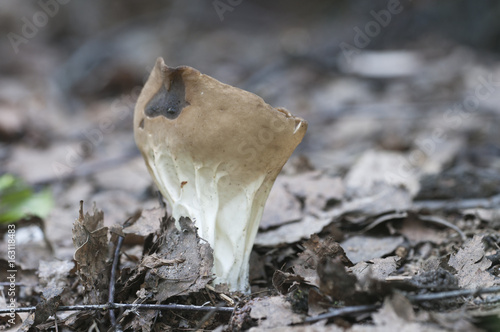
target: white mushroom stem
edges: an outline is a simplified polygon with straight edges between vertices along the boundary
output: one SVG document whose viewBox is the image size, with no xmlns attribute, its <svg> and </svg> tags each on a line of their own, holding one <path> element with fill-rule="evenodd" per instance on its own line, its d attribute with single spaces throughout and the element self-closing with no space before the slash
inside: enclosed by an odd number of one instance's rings
<svg viewBox="0 0 500 332">
<path fill-rule="evenodd" d="M 152 177 L 172 209 L 172 217 L 177 221 L 181 217 L 188 217 L 196 223 L 200 237 L 210 244 L 214 251 L 214 265 L 215 283 L 226 283 L 232 291 L 248 292 L 249 258 L 267 197 L 276 177 L 284 164 L 305 134 L 307 123 L 282 109 L 274 109 L 256 95 L 224 84 L 189 67 L 169 68 L 159 59 L 137 102 L 134 121 L 134 131 L 137 144 L 143 155 Z"/>
</svg>

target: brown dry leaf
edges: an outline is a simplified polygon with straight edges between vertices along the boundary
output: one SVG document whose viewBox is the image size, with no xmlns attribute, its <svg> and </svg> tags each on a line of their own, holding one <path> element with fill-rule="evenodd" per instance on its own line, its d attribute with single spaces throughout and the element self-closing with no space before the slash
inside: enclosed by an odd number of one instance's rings
<svg viewBox="0 0 500 332">
<path fill-rule="evenodd" d="M 425 331 L 430 332 L 441 332 L 443 330 L 437 326 L 418 322 L 411 304 L 403 295 L 395 294 L 394 296 L 385 299 L 383 306 L 375 313 L 372 316 L 374 322 L 374 326 L 360 325 L 355 325 L 347 331 L 352 332 L 379 332 L 394 331 L 417 332 Z"/>
<path fill-rule="evenodd" d="M 375 196 L 388 188 L 405 188 L 413 197 L 417 192 L 419 187 L 417 175 L 407 172 L 402 173 L 401 168 L 405 163 L 404 155 L 399 153 L 384 151 L 377 151 L 371 150 L 363 154 L 357 162 L 350 170 L 345 178 L 346 195 L 350 197 L 356 197 L 360 198 L 365 197 Z M 403 209 L 403 207 L 394 207 L 397 209 Z"/>
<path fill-rule="evenodd" d="M 34 323 L 32 325 L 37 326 L 46 322 L 50 318 L 48 317 L 54 316 L 57 311 L 57 309 L 60 305 L 61 299 L 59 295 L 58 295 L 44 300 L 36 305 Z"/>
<path fill-rule="evenodd" d="M 132 317 L 135 318 L 128 322 L 124 326 L 124 331 L 136 331 L 147 332 L 152 331 L 154 324 L 155 319 L 157 318 L 160 313 L 156 310 L 142 310 L 138 315 L 137 311 L 131 310 L 127 310 L 122 316 L 122 321 L 126 321 L 126 318 Z"/>
<path fill-rule="evenodd" d="M 399 187 L 395 187 L 385 184 L 381 184 L 373 195 L 369 196 L 355 198 L 352 200 L 343 202 L 342 207 L 345 212 L 354 212 L 361 213 L 372 216 L 377 215 L 391 211 L 401 211 L 410 209 L 412 205 L 412 198 L 407 189 Z"/>
<path fill-rule="evenodd" d="M 277 270 L 273 275 L 272 281 L 273 285 L 281 294 L 285 295 L 287 294 L 301 285 L 306 283 L 306 280 L 301 276 Z"/>
<path fill-rule="evenodd" d="M 430 226 L 428 222 L 422 221 L 415 217 L 411 215 L 409 217 L 404 219 L 401 223 L 401 227 L 398 232 L 406 237 L 409 241 L 411 246 L 417 245 L 418 243 L 425 242 L 431 242 L 436 244 L 440 244 L 447 240 L 447 233 L 444 231 L 440 231 L 434 227 Z"/>
<path fill-rule="evenodd" d="M 297 326 L 293 326 L 277 327 L 273 328 L 265 329 L 266 332 L 290 332 L 288 331 L 295 332 L 342 332 L 345 330 L 333 324 L 325 326 L 323 325 L 313 325 Z M 248 331 L 261 331 L 257 328 L 253 328 Z"/>
<path fill-rule="evenodd" d="M 161 221 L 165 215 L 165 209 L 159 207 L 151 209 L 142 210 L 140 217 L 131 225 L 124 228 L 123 231 L 126 234 L 132 234 L 142 236 L 147 236 L 150 234 L 155 233 L 159 228 L 160 230 Z"/>
<path fill-rule="evenodd" d="M 331 259 L 339 257 L 344 266 L 353 266 L 352 262 L 347 257 L 342 247 L 331 237 L 321 239 L 318 235 L 314 234 L 310 239 L 302 244 L 306 249 L 298 255 L 298 259 L 293 266 L 293 269 L 296 274 L 304 278 L 308 283 L 319 287 L 319 278 L 317 272 L 317 264 L 323 259 L 327 258 Z"/>
<path fill-rule="evenodd" d="M 341 215 L 341 209 L 334 209 L 318 216 L 307 215 L 300 221 L 280 226 L 276 229 L 258 233 L 255 241 L 255 245 L 269 247 L 277 246 L 283 244 L 287 244 L 294 243 L 307 238 L 313 234 L 321 232 L 323 228 L 331 223 L 335 217 Z"/>
<path fill-rule="evenodd" d="M 354 275 L 347 273 L 343 264 L 340 258 L 337 258 L 332 260 L 326 259 L 320 262 L 319 262 L 317 270 L 320 280 L 320 291 L 324 294 L 331 296 L 335 300 L 345 301 L 347 305 L 358 303 L 358 300 L 362 300 L 360 296 L 358 299 L 356 288 L 357 279 Z"/>
<path fill-rule="evenodd" d="M 298 323 L 303 320 L 303 316 L 293 312 L 291 304 L 285 300 L 285 297 L 281 296 L 274 296 L 272 297 L 258 298 L 251 301 L 247 304 L 251 308 L 250 315 L 251 318 L 257 320 L 258 328 L 253 328 L 249 331 L 260 331 L 264 329 L 267 329 L 287 326 L 294 323 Z"/>
<path fill-rule="evenodd" d="M 260 229 L 265 230 L 269 228 L 278 226 L 288 222 L 301 219 L 303 215 L 300 201 L 286 189 L 286 182 L 283 176 L 279 176 L 272 188 L 265 206 L 261 222 L 259 226 Z"/>
<path fill-rule="evenodd" d="M 54 254 L 52 245 L 47 238 L 46 226 L 47 222 L 40 218 L 35 216 L 31 217 L 18 221 L 16 225 L 16 247 L 17 251 L 16 256 L 16 265 L 20 266 L 25 270 L 34 270 L 38 269 L 41 260 L 51 260 Z"/>
<path fill-rule="evenodd" d="M 177 229 L 173 220 L 169 220 L 163 225 L 158 238 L 154 246 L 157 250 L 149 255 L 144 256 L 142 261 L 138 268 L 138 274 L 142 274 L 142 270 L 147 266 L 147 270 L 145 278 L 145 284 L 146 290 L 154 293 L 153 299 L 159 303 L 173 296 L 184 295 L 203 289 L 212 279 L 213 252 L 208 243 L 205 242 L 198 237 L 196 226 L 187 218 L 180 218 L 179 223 L 181 230 Z"/>
<path fill-rule="evenodd" d="M 458 284 L 460 288 L 471 288 L 490 287 L 498 283 L 498 280 L 486 270 L 491 266 L 491 261 L 485 257 L 484 247 L 482 242 L 483 236 L 475 235 L 472 239 L 468 240 L 458 252 L 451 255 L 448 264 L 457 270 Z"/>
<path fill-rule="evenodd" d="M 461 309 L 449 312 L 429 312 L 429 319 L 434 322 L 440 325 L 443 329 L 447 329 L 451 331 L 458 332 L 478 332 L 488 330 L 487 328 L 481 329 L 476 326 L 471 322 L 478 323 L 477 317 L 475 317 L 465 310 L 465 308 L 461 308 Z M 498 325 L 493 328 L 497 329 Z M 422 322 L 424 317 L 421 317 Z"/>
<path fill-rule="evenodd" d="M 400 236 L 374 237 L 370 236 L 361 235 L 359 236 L 354 236 L 341 243 L 342 249 L 343 247 L 348 258 L 355 264 L 362 261 L 367 261 L 387 255 L 391 253 L 404 242 L 404 238 Z"/>
<path fill-rule="evenodd" d="M 7 159 L 6 170 L 12 173 L 17 174 L 30 183 L 42 182 L 55 177 L 64 176 L 74 171 L 74 164 L 73 160 L 80 162 L 82 159 L 76 152 L 79 148 L 77 144 L 68 143 L 67 141 L 61 141 L 50 145 L 47 149 L 33 148 L 20 145 L 14 149 L 12 155 Z M 68 167 L 67 163 L 68 158 L 73 162 Z"/>
<path fill-rule="evenodd" d="M 306 212 L 314 213 L 325 210 L 328 204 L 334 202 L 339 202 L 343 199 L 344 193 L 344 188 L 342 180 L 338 177 L 333 178 L 316 171 L 312 171 L 290 176 L 286 176 L 283 180 L 287 189 L 296 196 L 304 199 Z"/>
<path fill-rule="evenodd" d="M 26 120 L 23 114 L 14 108 L 6 105 L 0 105 L 0 141 L 5 141 L 14 140 L 20 138 L 25 130 Z"/>
<path fill-rule="evenodd" d="M 391 274 L 396 271 L 398 266 L 398 262 L 400 258 L 397 256 L 392 256 L 384 258 L 378 258 L 371 260 L 368 262 L 360 262 L 348 270 L 350 270 L 360 280 L 364 279 L 368 277 L 378 280 L 384 280 Z"/>
<path fill-rule="evenodd" d="M 292 221 L 301 219 L 305 214 L 317 213 L 326 209 L 328 205 L 334 202 L 341 202 L 343 195 L 343 184 L 340 178 L 333 178 L 325 175 L 317 171 L 312 172 L 307 172 L 296 175 L 282 175 L 278 177 L 270 193 L 259 229 L 265 230 L 271 227 L 275 227 Z M 299 199 L 304 201 L 304 207 L 303 211 Z"/>
<path fill-rule="evenodd" d="M 440 267 L 437 267 L 428 271 L 420 273 L 412 278 L 411 283 L 418 287 L 420 289 L 430 289 L 434 291 L 439 291 L 456 290 L 458 287 L 458 279 L 453 274 L 446 270 Z"/>
<path fill-rule="evenodd" d="M 104 222 L 103 213 L 94 206 L 94 214 L 90 215 L 88 212 L 83 216 L 83 202 L 81 202 L 79 217 L 75 222 L 73 228 L 73 242 L 76 249 L 74 256 L 77 266 L 79 276 L 86 292 L 84 301 L 88 304 L 97 304 L 104 303 L 107 298 L 107 292 L 109 281 L 108 243 L 108 228 L 103 226 Z"/>
<path fill-rule="evenodd" d="M 70 261 L 55 261 L 49 262 L 41 261 L 37 274 L 38 274 L 41 286 L 44 287 L 43 292 L 43 298 L 48 299 L 60 295 L 68 285 L 68 276 L 70 272 L 74 267 L 74 263 Z"/>
<path fill-rule="evenodd" d="M 318 274 L 320 278 L 320 291 L 325 295 L 329 295 L 334 300 L 338 300 L 342 301 L 347 305 L 353 305 L 373 303 L 382 299 L 386 296 L 392 293 L 395 287 L 401 288 L 407 290 L 412 287 L 402 284 L 391 283 L 371 277 L 373 276 L 369 273 L 361 274 L 362 278 L 358 279 L 356 275 L 347 271 L 339 258 L 335 259 L 325 259 L 318 263 Z M 383 268 L 386 265 L 381 264 Z"/>
<path fill-rule="evenodd" d="M 316 316 L 320 314 L 325 313 L 331 306 L 331 299 L 323 294 L 317 289 L 311 288 L 308 293 L 308 313 L 307 311 L 308 316 Z"/>
<path fill-rule="evenodd" d="M 23 320 L 20 315 L 21 314 L 15 313 L 12 318 L 11 314 L 4 314 L 0 315 L 0 330 L 3 331 L 18 331 L 18 329 L 23 321 Z M 7 303 L 3 297 L 4 296 L 0 297 L 0 307 L 3 308 L 9 308 L 7 307 Z"/>
</svg>

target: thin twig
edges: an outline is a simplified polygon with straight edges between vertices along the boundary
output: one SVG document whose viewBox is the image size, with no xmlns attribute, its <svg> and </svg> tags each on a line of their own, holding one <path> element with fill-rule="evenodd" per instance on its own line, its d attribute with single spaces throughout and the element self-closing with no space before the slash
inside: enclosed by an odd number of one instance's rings
<svg viewBox="0 0 500 332">
<path fill-rule="evenodd" d="M 175 310 L 198 311 L 212 311 L 231 312 L 235 309 L 231 307 L 198 306 L 194 305 L 172 304 L 131 304 L 111 303 L 106 304 L 94 305 L 83 305 L 61 306 L 57 307 L 57 311 L 73 311 L 96 310 L 122 309 L 145 310 Z M 15 312 L 29 312 L 33 311 L 37 308 L 33 306 L 31 307 L 19 307 L 11 309 L 0 309 L 0 314 Z"/>
<path fill-rule="evenodd" d="M 411 302 L 418 303 L 428 301 L 445 299 L 458 297 L 463 296 L 477 296 L 482 294 L 495 293 L 500 292 L 500 286 L 496 286 L 494 287 L 478 289 L 466 289 L 451 291 L 435 293 L 414 295 L 407 295 L 407 297 Z"/>
<path fill-rule="evenodd" d="M 367 231 L 372 229 L 384 222 L 389 221 L 396 219 L 403 219 L 407 217 L 408 217 L 408 215 L 407 211 L 395 211 L 395 212 L 388 214 L 383 215 L 377 218 L 363 229 L 362 228 L 361 233 L 367 232 Z"/>
<path fill-rule="evenodd" d="M 420 215 L 419 213 L 418 218 L 423 221 L 432 222 L 452 229 L 459 234 L 463 242 L 467 239 L 467 238 L 464 232 L 457 226 L 451 223 L 440 217 L 436 216 L 430 216 Z"/>
<path fill-rule="evenodd" d="M 60 331 L 58 329 L 58 325 L 57 314 L 54 314 L 54 324 L 55 332 L 56 332 Z"/>
<path fill-rule="evenodd" d="M 114 303 L 115 285 L 117 267 L 118 267 L 119 256 L 123 242 L 124 237 L 122 236 L 118 236 L 118 239 L 116 247 L 114 252 L 114 256 L 111 271 L 109 290 L 108 303 Z M 109 313 L 110 315 L 111 326 L 114 327 L 116 326 L 116 320 L 115 315 L 113 309 L 112 311 L 111 309 Z"/>
<path fill-rule="evenodd" d="M 412 303 L 419 303 L 428 301 L 432 301 L 465 296 L 477 296 L 482 294 L 495 293 L 500 292 L 500 286 L 480 289 L 466 289 L 428 294 L 412 295 L 405 295 Z M 326 319 L 342 316 L 367 312 L 373 311 L 379 308 L 382 305 L 362 305 L 358 306 L 354 306 L 332 309 L 326 313 L 311 317 L 306 318 L 302 323 L 311 323 Z"/>
<path fill-rule="evenodd" d="M 427 200 L 417 201 L 413 202 L 413 208 L 417 210 L 421 209 L 434 210 L 457 210 L 461 209 L 482 208 L 488 209 L 497 208 L 500 206 L 500 194 L 487 198 L 479 198 L 465 199 L 455 200 L 457 199 L 449 200 Z"/>
<path fill-rule="evenodd" d="M 380 307 L 380 305 L 362 305 L 358 306 L 352 306 L 334 309 L 329 310 L 329 312 L 315 316 L 306 318 L 302 323 L 311 323 L 319 321 L 325 319 L 342 316 L 361 313 L 374 311 Z"/>
<path fill-rule="evenodd" d="M 198 331 L 199 330 L 200 330 L 205 323 L 206 322 L 215 315 L 216 311 L 208 311 L 197 324 L 194 330 Z M 225 302 L 222 302 L 218 304 L 217 307 L 221 307 L 224 303 Z"/>
</svg>

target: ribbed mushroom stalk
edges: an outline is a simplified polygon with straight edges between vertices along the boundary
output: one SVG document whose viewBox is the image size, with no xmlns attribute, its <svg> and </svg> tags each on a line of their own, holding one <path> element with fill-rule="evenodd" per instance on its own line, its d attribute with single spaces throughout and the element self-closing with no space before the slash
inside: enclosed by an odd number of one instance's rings
<svg viewBox="0 0 500 332">
<path fill-rule="evenodd" d="M 181 216 L 188 217 L 197 225 L 199 236 L 208 242 L 214 251 L 214 265 L 215 283 L 227 283 L 231 291 L 248 292 L 249 257 L 268 194 L 279 172 L 305 134 L 308 123 L 283 109 L 276 109 L 267 104 L 259 97 L 246 91 L 224 84 L 189 67 L 170 68 L 159 58 L 137 101 L 134 117 L 134 127 L 135 139 L 154 181 L 172 209 L 172 216 L 177 222 Z"/>
</svg>

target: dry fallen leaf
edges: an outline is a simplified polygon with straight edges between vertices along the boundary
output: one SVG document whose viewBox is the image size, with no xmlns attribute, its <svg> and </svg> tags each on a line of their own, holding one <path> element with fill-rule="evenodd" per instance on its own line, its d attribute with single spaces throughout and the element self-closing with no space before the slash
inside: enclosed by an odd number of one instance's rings
<svg viewBox="0 0 500 332">
<path fill-rule="evenodd" d="M 457 270 L 458 283 L 459 287 L 466 288 L 490 287 L 498 283 L 500 281 L 486 270 L 491 266 L 491 261 L 485 257 L 484 248 L 482 242 L 483 237 L 481 236 L 475 235 L 472 239 L 468 240 L 457 253 L 451 255 L 448 264 Z"/>
<path fill-rule="evenodd" d="M 253 300 L 248 303 L 250 307 L 250 318 L 257 320 L 258 328 L 253 328 L 249 331 L 256 331 L 278 327 L 288 326 L 288 325 L 301 322 L 303 319 L 302 315 L 297 314 L 292 311 L 291 304 L 285 300 L 284 296 L 274 296 L 272 297 L 260 298 Z"/>
<path fill-rule="evenodd" d="M 301 219 L 303 216 L 301 209 L 301 204 L 297 197 L 294 196 L 286 187 L 286 179 L 284 175 L 280 175 L 277 179 L 271 190 L 265 206 L 261 222 L 260 223 L 259 228 L 263 230 L 273 227 L 279 226 L 285 223 Z"/>
<path fill-rule="evenodd" d="M 323 174 L 317 171 L 312 171 L 290 176 L 286 176 L 283 180 L 285 187 L 297 197 L 299 197 L 304 200 L 305 206 L 304 205 L 305 212 L 314 213 L 325 210 L 329 204 L 339 202 L 343 199 L 344 193 L 344 188 L 343 183 L 339 177 L 331 177 Z"/>
<path fill-rule="evenodd" d="M 107 299 L 107 291 L 109 283 L 109 269 L 110 265 L 108 261 L 108 228 L 104 226 L 103 212 L 98 210 L 94 207 L 94 214 L 90 215 L 88 212 L 83 216 L 83 202 L 81 202 L 79 214 L 79 218 L 75 222 L 73 226 L 73 242 L 76 249 L 74 258 L 77 263 L 77 268 L 82 284 L 85 288 L 85 303 L 90 304 L 99 304 L 104 303 Z"/>
<path fill-rule="evenodd" d="M 402 166 L 405 165 L 405 159 L 403 154 L 385 151 L 376 151 L 370 150 L 363 154 L 357 162 L 350 170 L 345 178 L 346 194 L 349 197 L 358 197 L 356 198 L 375 196 L 390 186 L 394 188 L 400 187 L 405 188 L 413 197 L 417 192 L 419 187 L 418 178 L 414 173 L 402 172 Z"/>
<path fill-rule="evenodd" d="M 349 270 L 359 279 L 363 279 L 367 277 L 379 280 L 384 280 L 392 273 L 396 271 L 398 264 L 399 257 L 395 256 L 392 256 L 384 258 L 376 258 L 369 261 L 369 263 L 363 261 L 358 263 Z"/>
<path fill-rule="evenodd" d="M 43 296 L 47 299 L 54 296 L 60 295 L 64 289 L 64 288 L 68 286 L 68 276 L 70 272 L 74 267 L 74 263 L 70 261 L 56 261 L 48 262 L 42 261 L 41 260 L 37 275 L 39 276 L 40 283 L 44 288 L 43 292 Z"/>
<path fill-rule="evenodd" d="M 204 288 L 212 279 L 213 254 L 209 244 L 199 238 L 194 224 L 187 218 L 181 218 L 179 222 L 181 230 L 176 229 L 174 222 L 170 219 L 163 225 L 159 232 L 159 237 L 154 245 L 155 251 L 144 256 L 137 273 L 141 274 L 143 269 L 146 271 L 144 284 L 147 291 L 153 292 L 153 299 L 159 303 L 172 296 L 183 295 L 198 291 Z"/>
<path fill-rule="evenodd" d="M 309 283 L 318 287 L 319 287 L 319 278 L 317 272 L 317 266 L 320 261 L 326 258 L 332 259 L 339 257 L 343 265 L 349 267 L 354 265 L 352 263 L 347 257 L 342 247 L 331 237 L 329 237 L 322 239 L 314 233 L 309 240 L 303 243 L 305 250 L 298 255 L 298 259 L 293 266 L 293 269 L 296 274 L 302 277 Z"/>
<path fill-rule="evenodd" d="M 379 332 L 394 331 L 417 332 L 423 331 L 434 332 L 443 331 L 440 327 L 429 323 L 421 323 L 417 320 L 411 304 L 403 295 L 395 294 L 394 296 L 385 299 L 383 306 L 376 313 L 372 314 L 374 324 L 373 326 L 363 325 L 355 325 L 347 331 L 354 332 Z"/>
<path fill-rule="evenodd" d="M 335 209 L 317 217 L 309 215 L 305 216 L 302 220 L 284 225 L 281 226 L 276 229 L 269 230 L 265 232 L 258 233 L 255 241 L 255 245 L 262 246 L 270 246 L 268 247 L 277 246 L 283 244 L 287 244 L 294 243 L 307 238 L 313 234 L 318 233 L 326 226 L 332 222 L 334 217 L 342 215 L 340 209 Z"/>
<path fill-rule="evenodd" d="M 165 216 L 165 211 L 162 207 L 155 208 L 146 210 L 142 210 L 139 218 L 132 223 L 131 225 L 124 228 L 123 231 L 126 234 L 130 234 L 137 235 L 145 237 L 157 231 L 160 227 L 162 218 Z"/>
<path fill-rule="evenodd" d="M 355 264 L 362 261 L 366 261 L 387 255 L 391 253 L 404 242 L 404 238 L 400 236 L 377 237 L 361 235 L 359 236 L 354 236 L 342 242 L 341 244 L 345 251 L 348 258 Z"/>
</svg>

